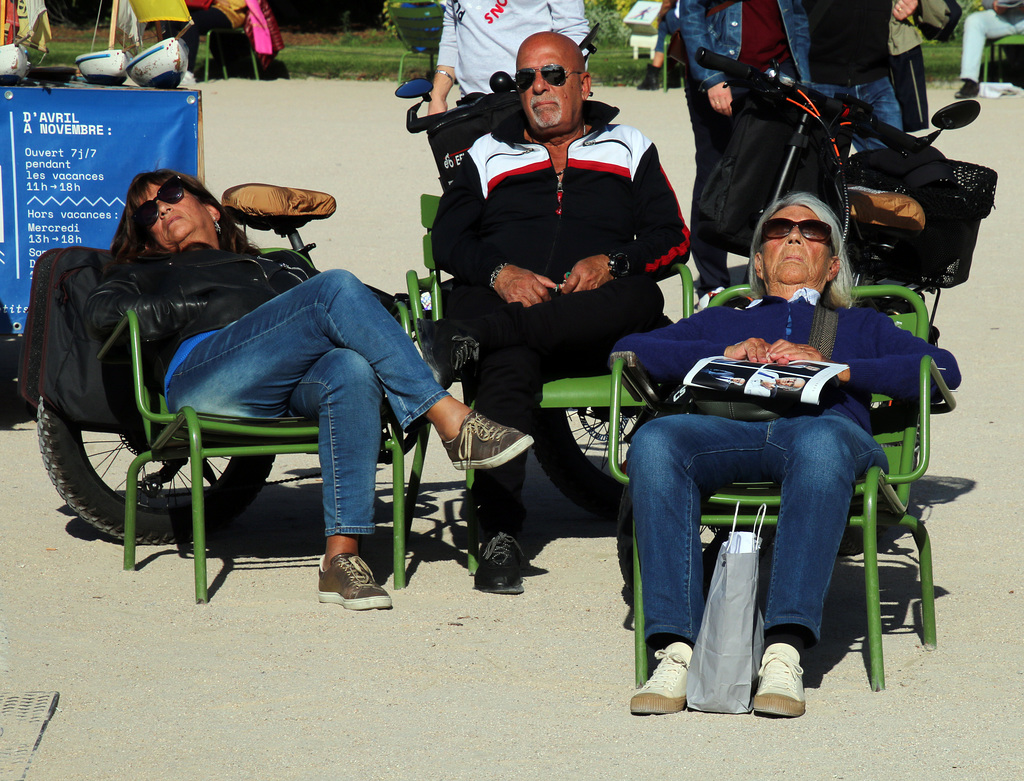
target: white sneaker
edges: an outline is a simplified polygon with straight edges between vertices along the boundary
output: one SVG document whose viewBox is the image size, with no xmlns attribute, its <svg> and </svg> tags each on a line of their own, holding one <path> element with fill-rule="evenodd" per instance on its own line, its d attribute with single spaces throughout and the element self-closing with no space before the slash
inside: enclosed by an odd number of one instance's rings
<svg viewBox="0 0 1024 781">
<path fill-rule="evenodd" d="M 712 298 L 725 289 L 726 288 L 720 286 L 702 296 L 701 296 L 697 304 L 696 311 L 700 311 L 708 307 Z"/>
<path fill-rule="evenodd" d="M 686 686 L 688 665 L 692 656 L 692 648 L 684 642 L 674 642 L 666 648 L 655 653 L 655 658 L 659 660 L 658 666 L 645 685 L 634 694 L 630 702 L 631 713 L 640 715 L 675 713 L 684 710 L 686 703 Z"/>
<path fill-rule="evenodd" d="M 765 650 L 759 672 L 760 679 L 756 695 L 753 700 L 753 709 L 755 713 L 788 717 L 797 717 L 804 714 L 806 708 L 802 677 L 803 671 L 799 664 L 800 658 L 799 653 L 793 646 L 783 643 L 774 643 Z"/>
<path fill-rule="evenodd" d="M 178 86 L 183 87 L 193 87 L 197 85 L 197 81 L 193 72 L 191 71 L 186 71 L 182 76 Z"/>
</svg>

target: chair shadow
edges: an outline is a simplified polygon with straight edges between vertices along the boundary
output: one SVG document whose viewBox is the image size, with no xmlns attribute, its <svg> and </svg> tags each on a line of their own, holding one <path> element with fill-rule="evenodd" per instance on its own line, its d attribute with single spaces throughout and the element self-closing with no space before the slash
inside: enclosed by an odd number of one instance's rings
<svg viewBox="0 0 1024 781">
<path fill-rule="evenodd" d="M 324 549 L 322 491 L 317 468 L 293 468 L 262 489 L 253 504 L 229 525 L 207 529 L 208 593 L 211 599 L 236 569 L 252 570 L 315 566 Z M 410 581 L 424 564 L 455 560 L 466 568 L 468 539 L 464 483 L 459 480 L 422 483 L 414 511 L 412 529 L 407 539 L 406 576 Z M 551 541 L 566 537 L 599 537 L 614 534 L 614 525 L 575 507 L 569 500 L 563 498 L 533 463 L 524 496 L 535 522 L 528 521 L 519 539 L 528 559 L 540 553 Z M 374 505 L 376 533 L 364 544 L 362 554 L 381 583 L 394 576 L 391 536 L 392 503 L 390 486 L 382 471 L 378 476 Z M 191 540 L 174 544 L 138 547 L 136 569 L 141 571 L 164 556 L 175 555 L 185 559 L 193 558 Z M 65 506 L 60 510 L 71 517 L 65 527 L 68 534 L 82 540 L 103 540 L 120 546 L 120 540 L 89 525 Z M 527 564 L 522 570 L 525 578 L 547 574 L 545 569 Z"/>
</svg>

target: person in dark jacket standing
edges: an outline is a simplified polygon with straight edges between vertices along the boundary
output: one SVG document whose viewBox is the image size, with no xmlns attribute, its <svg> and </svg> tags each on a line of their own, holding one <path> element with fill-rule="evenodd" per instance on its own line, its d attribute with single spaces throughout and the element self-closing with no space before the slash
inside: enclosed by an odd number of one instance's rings
<svg viewBox="0 0 1024 781">
<path fill-rule="evenodd" d="M 445 387 L 468 359 L 476 359 L 476 410 L 525 432 L 532 429 L 532 409 L 546 371 L 568 376 L 602 372 L 609 347 L 623 335 L 656 327 L 663 322 L 663 299 L 656 280 L 673 263 L 687 260 L 688 233 L 652 142 L 632 127 L 610 124 L 617 110 L 588 100 L 591 84 L 580 49 L 571 39 L 551 32 L 529 36 L 519 49 L 515 78 L 523 110 L 471 146 L 451 188 L 443 195 L 433 230 L 433 251 L 438 267 L 456 277 L 446 312 L 454 320 L 420 324 L 421 348 Z M 520 495 L 525 477 L 525 455 L 474 480 L 473 495 L 486 544 L 475 579 L 475 588 L 492 593 L 522 593 L 521 552 L 515 539 L 526 515 Z"/>
<path fill-rule="evenodd" d="M 380 409 L 384 395 L 403 428 L 423 418 L 437 429 L 456 468 L 491 468 L 528 449 L 533 439 L 474 413 L 438 386 L 407 335 L 368 288 L 346 270 L 332 270 L 310 276 L 310 270 L 262 255 L 199 180 L 174 171 L 162 170 L 137 175 L 128 189 L 125 209 L 112 245 L 114 261 L 86 304 L 86 320 L 93 336 L 103 339 L 131 309 L 138 315 L 147 359 L 156 375 L 163 378 L 169 410 L 190 406 L 200 412 L 249 417 L 301 416 L 319 421 L 319 452 L 323 481 L 326 553 L 320 565 L 319 600 L 356 610 L 391 608 L 391 600 L 359 555 L 359 536 L 373 532 L 375 476 L 380 437 Z"/>
<path fill-rule="evenodd" d="M 730 285 L 727 251 L 711 244 L 701 236 L 699 203 L 710 175 L 726 150 L 733 130 L 734 96 L 723 72 L 705 69 L 695 59 L 700 47 L 763 71 L 775 60 L 786 75 L 804 81 L 810 80 L 808 24 L 801 0 L 679 0 L 677 11 L 688 61 L 683 86 L 694 137 L 695 168 L 689 224 L 694 234 L 693 253 L 699 276 L 696 289 L 702 297 Z M 734 110 L 739 111 L 741 102 L 737 101 Z"/>
</svg>

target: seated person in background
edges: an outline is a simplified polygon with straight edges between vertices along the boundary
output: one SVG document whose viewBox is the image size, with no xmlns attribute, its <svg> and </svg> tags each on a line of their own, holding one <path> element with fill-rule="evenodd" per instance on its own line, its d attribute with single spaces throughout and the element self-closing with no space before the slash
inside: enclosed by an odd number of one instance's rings
<svg viewBox="0 0 1024 781">
<path fill-rule="evenodd" d="M 666 328 L 621 339 L 614 350 L 634 352 L 657 381 L 681 381 L 695 362 L 712 354 L 761 363 L 822 359 L 807 343 L 816 303 L 835 309 L 840 316 L 831 360 L 850 366 L 839 377 L 841 385 L 823 393 L 821 406 L 800 405 L 772 422 L 745 422 L 707 415 L 683 414 L 658 418 L 640 427 L 630 445 L 628 466 L 644 598 L 645 639 L 661 662 L 649 680 L 631 699 L 633 714 L 672 713 L 685 708 L 687 666 L 701 625 L 704 607 L 700 523 L 702 498 L 733 482 L 771 481 L 781 484 L 783 496 L 772 553 L 771 581 L 764 620 L 765 646 L 753 708 L 756 713 L 798 717 L 805 712 L 801 659 L 819 637 L 824 602 L 856 480 L 872 466 L 886 467 L 887 459 L 870 434 L 868 410 L 872 391 L 900 398 L 917 398 L 920 358 L 932 355 L 950 388 L 959 386 L 960 372 L 952 355 L 898 328 L 887 316 L 868 308 L 851 308 L 851 275 L 837 219 L 822 201 L 806 193 L 793 193 L 769 206 L 757 226 L 747 273 L 757 299 L 746 309 L 710 308 Z"/>
<path fill-rule="evenodd" d="M 661 69 L 665 64 L 665 41 L 680 29 L 680 22 L 676 11 L 677 0 L 664 0 L 658 14 L 657 37 L 650 64 L 646 68 L 645 76 L 637 88 L 639 90 L 660 90 L 662 83 Z M 681 79 L 678 70 L 672 69 L 672 63 L 669 63 L 668 88 L 681 88 Z"/>
<path fill-rule="evenodd" d="M 609 124 L 618 110 L 589 100 L 591 82 L 581 51 L 572 39 L 555 33 L 539 33 L 526 39 L 519 51 L 515 78 L 523 109 L 471 146 L 451 188 L 442 197 L 432 233 L 436 265 L 456 278 L 446 311 L 452 320 L 421 324 L 421 349 L 445 387 L 467 360 L 478 356 L 476 410 L 528 433 L 533 427 L 532 411 L 544 378 L 555 372 L 563 376 L 602 373 L 610 347 L 623 335 L 663 325 L 663 297 L 655 279 L 673 263 L 687 260 L 688 233 L 652 142 L 632 127 Z M 474 587 L 493 593 L 522 593 L 521 552 L 515 539 L 526 517 L 522 497 L 526 455 L 474 480 L 473 492 L 485 546 Z"/>
<path fill-rule="evenodd" d="M 200 412 L 249 417 L 302 416 L 319 422 L 326 551 L 320 566 L 319 599 L 356 610 L 391 607 L 391 600 L 359 555 L 359 536 L 373 533 L 375 474 L 381 435 L 380 410 L 384 396 L 404 428 L 423 418 L 436 428 L 456 468 L 491 468 L 528 449 L 532 439 L 472 412 L 437 385 L 408 336 L 369 290 L 347 271 L 333 270 L 311 275 L 311 268 L 289 263 L 287 252 L 277 259 L 263 257 L 213 195 L 196 178 L 166 169 L 137 175 L 128 189 L 125 209 L 112 244 L 113 259 L 102 282 L 87 300 L 86 317 L 92 335 L 103 340 L 130 309 L 138 313 L 148 365 L 164 382 L 169 410 L 190 406 Z"/>
<path fill-rule="evenodd" d="M 571 37 L 578 45 L 588 33 L 589 26 L 584 14 L 584 0 L 517 0 L 505 3 L 472 4 L 458 0 L 447 0 L 444 4 L 445 14 L 428 114 L 438 114 L 447 110 L 447 96 L 457 80 L 463 96 L 474 92 L 491 93 L 489 81 L 493 73 L 500 71 L 511 73 L 514 69 L 517 50 L 526 37 L 537 32 L 553 31 Z"/>
<path fill-rule="evenodd" d="M 188 59 L 187 72 L 182 81 L 183 86 L 195 85 L 194 71 L 201 37 L 213 29 L 235 29 L 243 26 L 248 12 L 246 0 L 185 0 L 193 23 L 181 36 L 181 40 L 186 44 L 188 51 Z M 175 34 L 184 25 L 171 25 L 172 30 L 171 34 Z"/>
<path fill-rule="evenodd" d="M 1024 7 L 1018 4 L 1013 4 L 1008 7 L 1001 4 L 996 0 L 982 0 L 984 10 L 968 15 L 963 25 L 963 39 L 960 77 L 963 81 L 962 87 L 954 96 L 958 99 L 978 97 L 979 91 L 979 81 L 983 52 L 988 40 L 993 40 L 1015 34 L 1024 34 Z"/>
</svg>

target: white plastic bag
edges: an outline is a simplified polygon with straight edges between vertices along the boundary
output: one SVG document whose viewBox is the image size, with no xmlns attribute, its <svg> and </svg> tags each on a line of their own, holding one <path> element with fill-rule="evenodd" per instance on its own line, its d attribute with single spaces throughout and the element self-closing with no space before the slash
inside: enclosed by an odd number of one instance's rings
<svg viewBox="0 0 1024 781">
<path fill-rule="evenodd" d="M 746 713 L 750 711 L 764 645 L 763 619 L 758 603 L 760 531 L 767 508 L 763 504 L 758 512 L 753 532 L 736 531 L 738 504 L 732 532 L 718 554 L 701 625 L 689 667 L 687 679 L 687 706 L 695 710 L 723 713 Z"/>
</svg>

